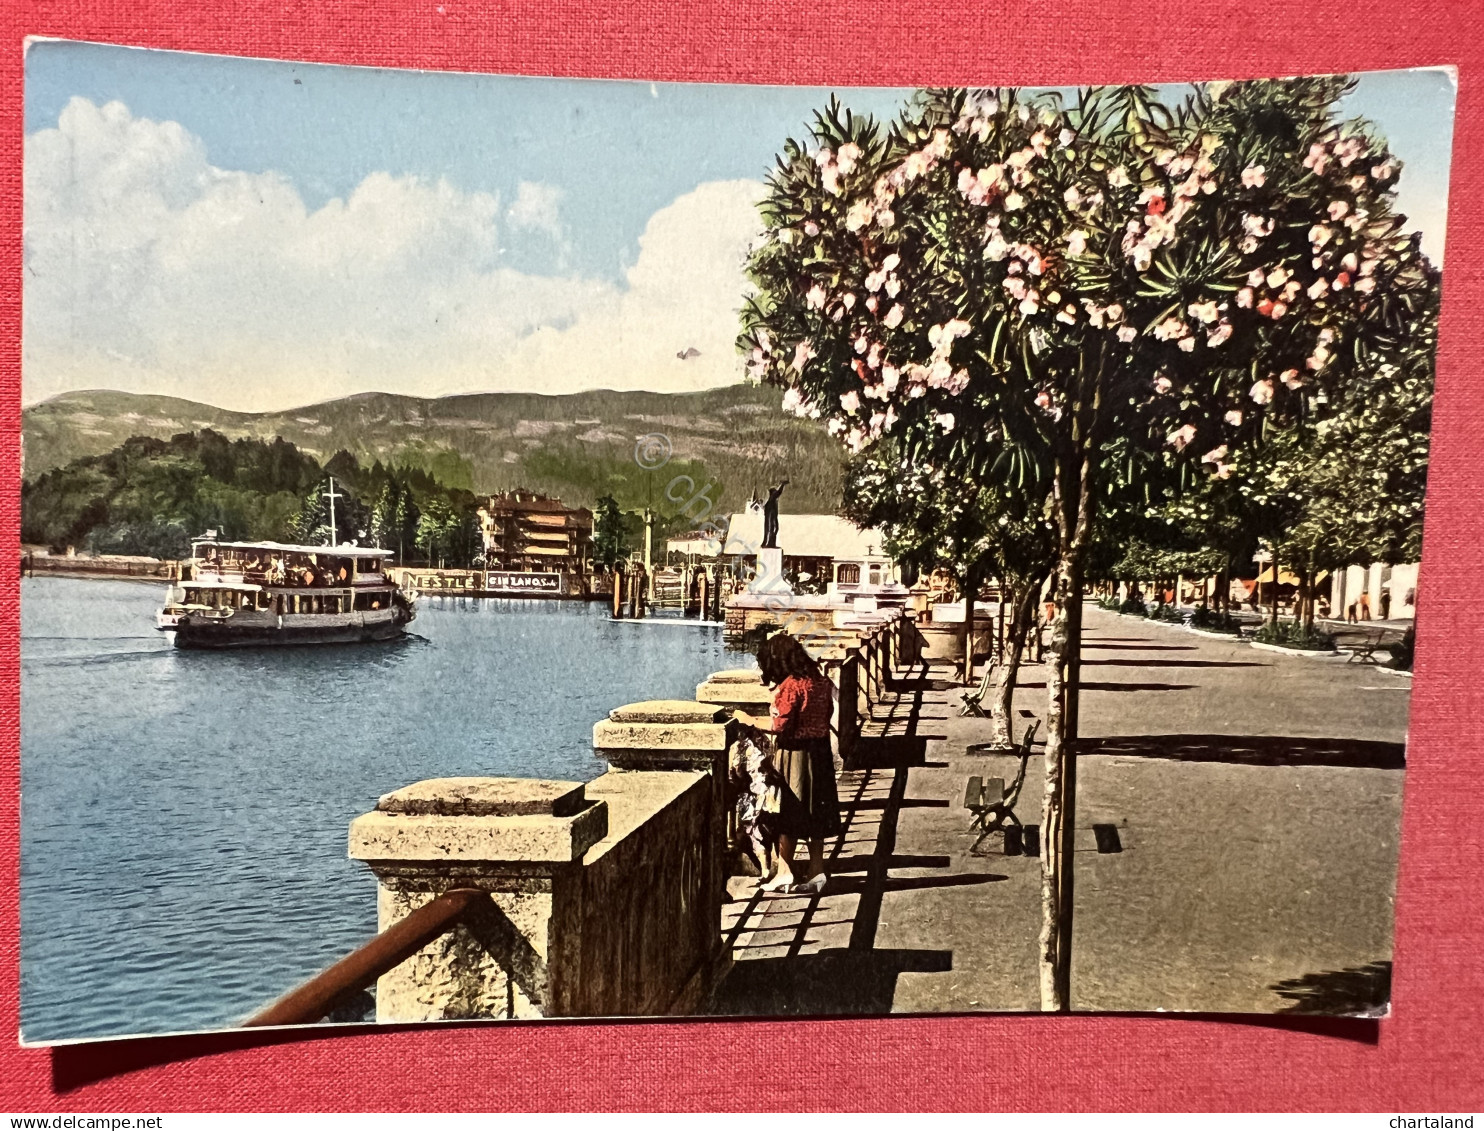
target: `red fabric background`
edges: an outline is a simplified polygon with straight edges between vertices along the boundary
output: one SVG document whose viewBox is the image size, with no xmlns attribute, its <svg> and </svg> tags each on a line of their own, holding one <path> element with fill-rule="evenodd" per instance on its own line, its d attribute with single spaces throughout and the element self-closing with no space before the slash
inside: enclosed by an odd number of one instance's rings
<svg viewBox="0 0 1484 1131">
<path fill-rule="evenodd" d="M 1280 1023 L 1212 1018 L 986 1016 L 813 1022 L 542 1024 L 377 1031 L 354 1035 L 226 1034 L 31 1051 L 14 1047 L 18 1010 L 18 678 L 15 574 L 6 576 L 0 619 L 0 1109 L 49 1111 L 722 1108 L 765 1110 L 914 1108 L 1476 1110 L 1484 1106 L 1484 966 L 1481 962 L 1484 698 L 1477 672 L 1484 636 L 1475 582 L 1481 530 L 1484 339 L 1484 7 L 1471 3 L 1322 0 L 1278 5 L 1226 0 L 1175 6 L 1128 0 L 883 3 L 660 0 L 570 3 L 385 0 L 357 4 L 290 0 L 92 0 L 72 3 L 8 0 L 0 23 L 0 545 L 17 545 L 23 36 L 46 35 L 156 47 L 352 64 L 674 80 L 880 84 L 1030 84 L 1252 77 L 1455 63 L 1460 79 L 1418 656 L 1399 890 L 1393 1018 L 1377 1023 Z M 798 1071 L 758 1070 L 763 1059 Z"/>
</svg>

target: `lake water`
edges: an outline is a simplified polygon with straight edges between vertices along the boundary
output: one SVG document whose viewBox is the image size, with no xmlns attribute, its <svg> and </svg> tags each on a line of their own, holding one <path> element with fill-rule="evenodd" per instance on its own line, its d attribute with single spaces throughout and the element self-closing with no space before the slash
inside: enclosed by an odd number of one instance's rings
<svg viewBox="0 0 1484 1131">
<path fill-rule="evenodd" d="M 719 625 L 611 621 L 601 604 L 424 598 L 407 639 L 384 644 L 210 652 L 178 651 L 152 626 L 162 584 L 30 577 L 22 581 L 22 1029 L 29 1042 L 228 1027 L 354 948 L 376 930 L 375 883 L 366 867 L 346 859 L 347 825 L 390 789 L 435 776 L 504 775 L 587 781 L 607 768 L 592 753 L 592 725 L 615 706 L 643 699 L 690 696 L 711 671 L 752 663 L 724 647 Z"/>
</svg>

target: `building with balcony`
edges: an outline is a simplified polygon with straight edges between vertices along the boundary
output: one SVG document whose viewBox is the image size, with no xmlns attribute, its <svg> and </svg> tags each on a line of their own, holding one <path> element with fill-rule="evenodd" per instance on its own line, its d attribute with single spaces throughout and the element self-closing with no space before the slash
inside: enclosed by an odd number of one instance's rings
<svg viewBox="0 0 1484 1131">
<path fill-rule="evenodd" d="M 519 488 L 513 491 L 491 496 L 478 511 L 483 542 L 486 569 L 516 572 L 546 572 L 583 573 L 588 570 L 592 554 L 593 514 L 587 508 L 568 508 L 560 500 Z"/>
</svg>

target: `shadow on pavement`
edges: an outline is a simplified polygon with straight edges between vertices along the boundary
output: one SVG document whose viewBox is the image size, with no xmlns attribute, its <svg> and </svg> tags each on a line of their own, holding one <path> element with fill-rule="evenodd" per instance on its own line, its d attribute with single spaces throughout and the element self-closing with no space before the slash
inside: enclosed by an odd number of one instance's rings
<svg viewBox="0 0 1484 1131">
<path fill-rule="evenodd" d="M 1081 666 L 1126 666 L 1149 667 L 1215 668 L 1271 667 L 1271 664 L 1252 661 L 1221 661 L 1174 659 L 1118 658 L 1087 659 L 1081 660 Z"/>
<path fill-rule="evenodd" d="M 1078 740 L 1077 751 L 1080 756 L 1116 756 L 1164 759 L 1195 762 L 1220 762 L 1258 766 L 1321 766 L 1346 768 L 1401 769 L 1405 767 L 1405 747 L 1403 743 L 1358 739 L 1225 735 L 1172 734 L 1091 738 Z"/>
<path fill-rule="evenodd" d="M 1348 1017 L 1384 1017 L 1387 1011 L 1390 998 L 1392 964 L 1388 961 L 1377 961 L 1358 967 L 1312 973 L 1275 983 L 1269 988 L 1291 1003 L 1277 1012 L 1284 1014 L 1293 1014 Z"/>
<path fill-rule="evenodd" d="M 1081 681 L 1080 691 L 1119 692 L 1160 691 L 1181 691 L 1194 689 L 1197 685 L 1147 682 L 1097 682 Z M 1044 681 L 1038 682 L 1017 682 L 1017 689 L 1044 689 L 1046 685 Z"/>
<path fill-rule="evenodd" d="M 719 1015 L 791 1015 L 890 1014 L 898 976 L 904 972 L 944 972 L 952 969 L 952 952 L 935 950 L 846 949 L 842 948 L 783 958 L 755 959 L 735 964 L 707 1012 Z"/>
</svg>

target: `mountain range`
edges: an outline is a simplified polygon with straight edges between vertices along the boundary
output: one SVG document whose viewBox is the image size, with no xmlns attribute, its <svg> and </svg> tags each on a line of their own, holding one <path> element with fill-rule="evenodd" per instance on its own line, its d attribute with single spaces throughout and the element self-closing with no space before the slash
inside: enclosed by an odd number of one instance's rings
<svg viewBox="0 0 1484 1131">
<path fill-rule="evenodd" d="M 592 506 L 599 496 L 612 493 L 623 507 L 650 505 L 669 513 L 709 485 L 704 497 L 723 513 L 740 509 L 750 496 L 785 476 L 791 481 L 780 508 L 793 513 L 832 512 L 839 506 L 842 462 L 839 449 L 819 424 L 782 412 L 780 391 L 747 383 L 688 393 L 593 391 L 570 394 L 486 393 L 425 398 L 374 392 L 271 413 L 238 412 L 179 398 L 104 390 L 68 392 L 23 409 L 23 475 L 28 480 L 77 458 L 105 453 L 132 436 L 164 437 L 209 428 L 230 437 L 281 438 L 324 461 L 343 449 L 361 461 L 420 467 L 450 485 L 486 494 L 519 487 L 557 496 L 570 505 Z M 687 510 L 691 517 L 706 517 L 699 499 Z"/>
</svg>

